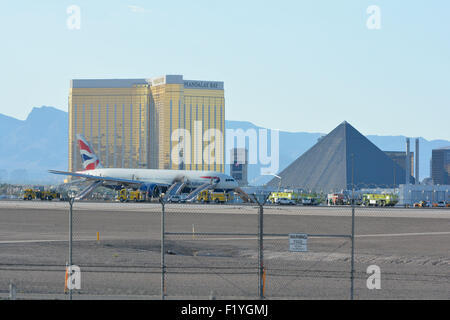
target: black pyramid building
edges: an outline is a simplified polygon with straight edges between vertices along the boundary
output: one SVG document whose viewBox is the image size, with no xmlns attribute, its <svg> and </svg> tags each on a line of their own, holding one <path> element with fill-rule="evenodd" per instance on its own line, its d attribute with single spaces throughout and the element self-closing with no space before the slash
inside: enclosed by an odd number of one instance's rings
<svg viewBox="0 0 450 320">
<path fill-rule="evenodd" d="M 290 189 L 297 188 L 319 192 L 339 192 L 343 190 L 351 190 L 354 181 L 355 189 L 380 187 L 381 188 L 390 188 L 406 182 L 406 171 L 393 161 L 383 152 L 347 122 L 343 122 L 285 169 L 278 174 L 281 178 L 281 187 Z M 280 182 L 280 178 L 274 178 L 267 185 L 276 188 Z"/>
</svg>

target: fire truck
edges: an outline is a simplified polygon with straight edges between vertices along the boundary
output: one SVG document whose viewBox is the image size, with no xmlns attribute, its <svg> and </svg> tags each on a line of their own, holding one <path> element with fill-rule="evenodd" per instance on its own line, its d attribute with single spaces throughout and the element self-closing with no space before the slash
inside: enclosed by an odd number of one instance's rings
<svg viewBox="0 0 450 320">
<path fill-rule="evenodd" d="M 232 200 L 232 198 L 231 194 L 223 192 L 214 192 L 210 190 L 204 190 L 199 193 L 197 197 L 197 201 L 203 203 L 208 203 L 212 202 L 217 203 L 224 203 L 228 201 Z"/>
<path fill-rule="evenodd" d="M 145 193 L 139 190 L 130 190 L 130 191 L 125 188 L 118 191 L 117 199 L 121 202 L 127 202 L 131 201 L 138 202 L 142 202 L 146 200 L 146 198 Z"/>
<path fill-rule="evenodd" d="M 301 202 L 302 198 L 301 199 L 301 194 L 292 192 L 272 192 L 269 197 L 268 200 L 268 201 L 272 203 L 276 203 L 278 199 L 287 199 L 292 200 L 296 202 Z"/>
<path fill-rule="evenodd" d="M 60 193 L 53 191 L 47 191 L 31 189 L 25 189 L 23 193 L 23 200 L 33 200 L 35 199 L 46 200 L 50 201 L 54 199 L 60 199 Z"/>
<path fill-rule="evenodd" d="M 365 206 L 382 206 L 380 207 L 389 206 L 395 206 L 398 202 L 398 198 L 396 195 L 390 194 L 363 194 L 363 199 L 362 204 Z"/>
<path fill-rule="evenodd" d="M 346 201 L 345 197 L 343 193 L 334 193 L 332 194 L 328 194 L 327 197 L 327 202 L 328 206 L 337 205 L 342 205 L 346 204 Z"/>
</svg>

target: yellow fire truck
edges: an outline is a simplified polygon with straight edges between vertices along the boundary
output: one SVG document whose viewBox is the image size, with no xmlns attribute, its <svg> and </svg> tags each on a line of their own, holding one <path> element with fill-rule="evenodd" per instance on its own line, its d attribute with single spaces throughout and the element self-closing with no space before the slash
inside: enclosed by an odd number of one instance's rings
<svg viewBox="0 0 450 320">
<path fill-rule="evenodd" d="M 363 194 L 363 198 L 362 203 L 365 206 L 395 206 L 398 202 L 398 198 L 396 195 L 390 194 Z"/>
<path fill-rule="evenodd" d="M 23 193 L 23 200 L 33 200 L 35 199 L 46 200 L 50 201 L 54 199 L 59 199 L 60 197 L 60 193 L 53 191 L 45 191 L 30 189 L 25 189 Z"/>
<path fill-rule="evenodd" d="M 293 200 L 296 202 L 301 202 L 302 196 L 301 194 L 292 192 L 272 192 L 267 200 L 274 204 L 279 198 L 286 198 L 292 200 Z"/>
<path fill-rule="evenodd" d="M 132 201 L 137 202 L 141 202 L 145 201 L 145 196 L 144 192 L 137 190 L 132 190 L 122 189 L 118 191 L 117 199 L 121 202 L 127 202 Z"/>
<path fill-rule="evenodd" d="M 197 201 L 203 203 L 208 203 L 212 202 L 219 203 L 224 203 L 230 200 L 231 200 L 231 195 L 227 193 L 223 192 L 214 192 L 209 190 L 205 190 L 201 192 L 200 192 L 197 197 Z"/>
</svg>

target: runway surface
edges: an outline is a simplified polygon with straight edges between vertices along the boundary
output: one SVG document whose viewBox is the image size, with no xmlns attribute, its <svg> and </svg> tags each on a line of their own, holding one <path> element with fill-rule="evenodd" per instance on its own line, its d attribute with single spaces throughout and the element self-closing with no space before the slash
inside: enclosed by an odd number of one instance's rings
<svg viewBox="0 0 450 320">
<path fill-rule="evenodd" d="M 166 232 L 174 233 L 166 236 L 166 293 L 168 298 L 177 299 L 208 298 L 211 294 L 218 298 L 253 299 L 257 297 L 258 285 L 258 207 L 248 205 L 166 204 L 165 209 Z M 355 299 L 450 299 L 450 209 L 356 208 L 355 231 Z M 160 258 L 161 220 L 161 205 L 157 203 L 101 203 L 81 202 L 74 204 L 73 219 L 73 263 L 80 266 L 82 274 L 82 290 L 73 297 L 79 299 L 110 299 L 119 298 L 159 299 L 161 278 Z M 325 235 L 351 235 L 351 207 L 336 207 L 268 206 L 264 208 L 264 232 L 265 296 L 270 299 L 348 299 L 350 292 L 350 256 L 351 242 L 349 238 L 325 237 Z M 8 287 L 11 280 L 16 284 L 19 298 L 67 299 L 64 293 L 64 274 L 68 256 L 69 204 L 65 202 L 17 201 L 0 201 L 0 298 L 8 297 Z M 309 233 L 308 252 L 289 252 L 288 233 Z M 381 290 L 367 289 L 367 267 L 375 264 L 381 268 Z"/>
</svg>

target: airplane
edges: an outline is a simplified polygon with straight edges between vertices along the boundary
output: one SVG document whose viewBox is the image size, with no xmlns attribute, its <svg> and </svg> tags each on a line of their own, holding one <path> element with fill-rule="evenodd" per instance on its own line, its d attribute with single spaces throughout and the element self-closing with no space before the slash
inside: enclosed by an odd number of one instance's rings
<svg viewBox="0 0 450 320">
<path fill-rule="evenodd" d="M 240 194 L 244 201 L 251 201 L 246 193 L 238 187 L 238 184 L 234 178 L 226 174 L 213 171 L 177 170 L 155 169 L 136 169 L 114 168 L 103 168 L 99 159 L 91 146 L 82 135 L 77 134 L 77 142 L 79 146 L 84 171 L 70 172 L 54 170 L 48 170 L 53 174 L 66 175 L 81 178 L 92 182 L 89 186 L 80 192 L 75 198 L 75 200 L 81 200 L 91 193 L 97 186 L 104 186 L 113 189 L 120 189 L 127 187 L 140 190 L 146 193 L 150 197 L 158 197 L 165 191 L 164 199 L 168 199 L 172 196 L 180 193 L 183 189 L 188 188 L 190 192 L 186 198 L 186 202 L 191 202 L 195 199 L 197 194 L 202 191 L 208 189 L 228 191 L 235 191 Z"/>
</svg>

